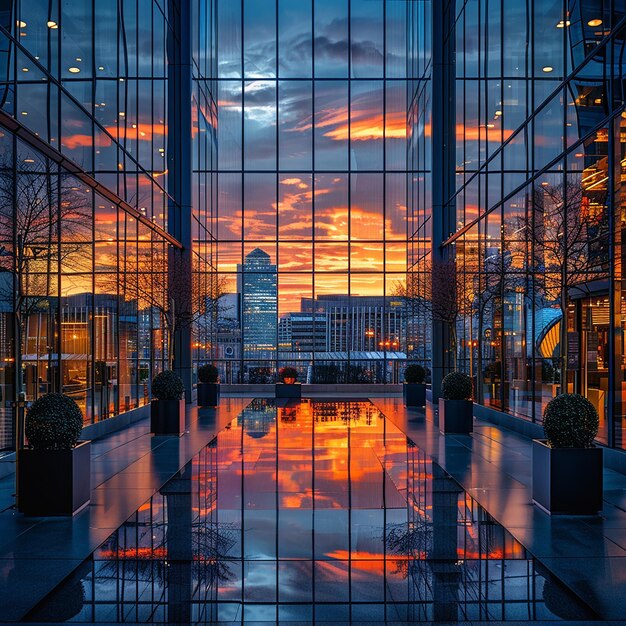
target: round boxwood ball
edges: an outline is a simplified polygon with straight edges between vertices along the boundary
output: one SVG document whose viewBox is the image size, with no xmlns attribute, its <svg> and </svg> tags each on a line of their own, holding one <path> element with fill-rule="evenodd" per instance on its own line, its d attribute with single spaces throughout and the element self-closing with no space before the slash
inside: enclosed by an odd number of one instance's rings
<svg viewBox="0 0 626 626">
<path fill-rule="evenodd" d="M 156 375 L 152 382 L 152 395 L 159 400 L 181 400 L 184 395 L 184 385 L 182 380 L 178 374 L 170 370 L 166 370 Z"/>
<path fill-rule="evenodd" d="M 543 422 L 545 434 L 551 447 L 558 448 L 587 448 L 592 446 L 599 427 L 599 416 L 593 404 L 586 398 L 578 394 L 561 394 L 549 402 L 544 411 Z"/>
<path fill-rule="evenodd" d="M 71 397 L 58 393 L 50 393 L 41 397 L 33 403 L 27 412 L 25 420 L 25 433 L 30 445 L 35 449 L 44 450 L 59 450 L 72 449 L 78 441 L 83 425 L 83 415 L 78 405 Z"/>
<path fill-rule="evenodd" d="M 218 368 L 214 365 L 210 364 L 204 364 L 198 368 L 198 378 L 199 382 L 204 383 L 217 383 L 219 374 Z"/>
<path fill-rule="evenodd" d="M 473 391 L 472 380 L 467 374 L 460 372 L 451 372 L 442 379 L 442 394 L 444 399 L 449 400 L 467 400 L 471 398 Z"/>
<path fill-rule="evenodd" d="M 426 374 L 425 369 L 421 365 L 417 364 L 409 364 L 406 368 L 404 374 L 405 381 L 408 383 L 423 383 Z"/>
</svg>

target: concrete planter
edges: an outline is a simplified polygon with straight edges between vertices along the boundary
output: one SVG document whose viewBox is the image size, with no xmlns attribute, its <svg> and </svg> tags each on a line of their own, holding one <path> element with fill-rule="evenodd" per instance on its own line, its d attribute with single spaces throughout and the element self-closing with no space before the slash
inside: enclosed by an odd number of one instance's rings
<svg viewBox="0 0 626 626">
<path fill-rule="evenodd" d="M 470 434 L 473 430 L 473 402 L 470 400 L 446 400 L 440 397 L 439 402 L 439 430 L 444 434 Z"/>
<path fill-rule="evenodd" d="M 545 440 L 534 439 L 532 443 L 532 496 L 535 503 L 550 514 L 595 515 L 603 508 L 603 451 L 602 447 L 584 448 L 551 448 Z"/>
<path fill-rule="evenodd" d="M 403 388 L 403 398 L 405 406 L 410 407 L 424 407 L 426 404 L 426 385 L 423 383 L 404 383 Z"/>
<path fill-rule="evenodd" d="M 30 516 L 72 516 L 89 503 L 91 494 L 91 472 L 90 441 L 82 441 L 75 448 L 68 450 L 45 450 L 23 449 L 18 452 L 18 507 L 20 512 Z"/>
<path fill-rule="evenodd" d="M 155 400 L 151 400 L 151 432 L 157 435 L 182 435 L 185 430 L 185 403 L 184 399 L 178 400 Z"/>
<path fill-rule="evenodd" d="M 276 383 L 275 388 L 275 398 L 301 399 L 302 393 L 302 385 L 299 383 L 290 384 L 280 383 Z"/>
<path fill-rule="evenodd" d="M 197 403 L 199 407 L 218 407 L 220 396 L 220 387 L 219 383 L 204 383 L 200 382 L 197 386 Z"/>
</svg>

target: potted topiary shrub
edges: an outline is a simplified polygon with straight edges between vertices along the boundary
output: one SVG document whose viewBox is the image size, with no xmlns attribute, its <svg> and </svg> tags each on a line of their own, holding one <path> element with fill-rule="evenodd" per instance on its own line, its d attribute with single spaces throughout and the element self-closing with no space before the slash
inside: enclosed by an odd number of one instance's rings
<svg viewBox="0 0 626 626">
<path fill-rule="evenodd" d="M 426 373 L 424 368 L 418 364 L 408 364 L 404 373 L 405 383 L 403 386 L 403 392 L 404 404 L 408 407 L 424 407 L 426 404 L 426 386 L 424 383 Z"/>
<path fill-rule="evenodd" d="M 602 509 L 603 493 L 603 449 L 593 444 L 599 425 L 598 412 L 589 400 L 578 394 L 561 394 L 549 402 L 544 411 L 543 425 L 546 439 L 532 441 L 532 489 L 533 501 L 550 514 L 568 514 L 593 515 Z"/>
<path fill-rule="evenodd" d="M 214 407 L 218 406 L 220 397 L 219 374 L 217 367 L 211 364 L 204 364 L 198 368 L 197 402 L 199 407 Z"/>
<path fill-rule="evenodd" d="M 301 385 L 297 382 L 298 372 L 296 368 L 288 366 L 282 368 L 279 373 L 280 382 L 275 385 L 275 394 L 276 398 L 301 399 Z"/>
<path fill-rule="evenodd" d="M 473 403 L 471 399 L 473 391 L 471 377 L 461 372 L 453 372 L 444 377 L 442 384 L 442 396 L 439 400 L 439 430 L 445 434 L 470 434 L 473 430 Z"/>
<path fill-rule="evenodd" d="M 17 452 L 17 476 L 18 510 L 27 515 L 44 516 L 73 515 L 89 503 L 91 491 L 90 441 L 78 441 L 83 425 L 83 415 L 77 403 L 70 397 L 56 392 L 39 397 L 28 410 L 25 419 L 25 434 L 29 445 Z"/>
<path fill-rule="evenodd" d="M 156 375 L 152 382 L 151 423 L 151 432 L 158 435 L 181 435 L 185 429 L 185 414 L 184 385 L 182 379 L 174 371 L 166 370 Z"/>
</svg>

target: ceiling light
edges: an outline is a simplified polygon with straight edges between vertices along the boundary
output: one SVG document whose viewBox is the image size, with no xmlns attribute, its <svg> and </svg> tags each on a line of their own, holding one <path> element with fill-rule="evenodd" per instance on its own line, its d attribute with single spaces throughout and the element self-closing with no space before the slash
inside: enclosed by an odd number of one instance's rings
<svg viewBox="0 0 626 626">
<path fill-rule="evenodd" d="M 80 73 L 80 68 L 76 67 L 71 67 L 67 70 L 71 73 Z"/>
<path fill-rule="evenodd" d="M 500 116 L 502 115 L 502 111 L 501 110 L 497 110 L 496 112 L 495 110 L 495 116 Z"/>
<path fill-rule="evenodd" d="M 22 69 L 23 72 L 28 72 L 29 70 L 29 68 L 25 68 L 27 67 L 23 68 Z"/>
<path fill-rule="evenodd" d="M 552 72 L 553 71 L 553 67 L 551 66 L 544 66 L 542 69 L 543 72 L 548 73 Z"/>
<path fill-rule="evenodd" d="M 16 23 L 19 28 L 25 28 L 27 25 L 27 23 L 23 21 L 19 20 Z"/>
<path fill-rule="evenodd" d="M 34 159 L 28 158 L 27 158 L 23 160 L 25 161 L 23 162 L 28 163 L 34 163 Z"/>
<path fill-rule="evenodd" d="M 82 58 L 78 58 L 77 56 L 76 60 L 77 62 L 81 62 L 82 60 Z"/>
<path fill-rule="evenodd" d="M 556 27 L 559 28 L 569 27 L 571 24 L 572 23 L 568 20 L 564 21 L 562 20 L 557 23 Z"/>
<path fill-rule="evenodd" d="M 53 29 L 57 29 L 58 27 L 58 23 L 52 20 L 49 20 L 47 23 L 48 28 Z"/>
<path fill-rule="evenodd" d="M 103 66 L 99 66 L 98 69 L 100 71 L 104 71 L 104 67 Z"/>
<path fill-rule="evenodd" d="M 603 20 L 598 18 L 595 18 L 588 21 L 588 25 L 591 27 L 597 27 L 603 24 Z"/>
</svg>

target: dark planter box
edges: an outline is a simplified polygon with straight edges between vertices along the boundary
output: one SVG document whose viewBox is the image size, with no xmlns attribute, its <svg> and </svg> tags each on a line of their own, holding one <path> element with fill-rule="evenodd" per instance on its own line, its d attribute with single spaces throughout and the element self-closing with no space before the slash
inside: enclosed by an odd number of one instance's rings
<svg viewBox="0 0 626 626">
<path fill-rule="evenodd" d="M 405 406 L 410 407 L 424 407 L 426 404 L 426 385 L 423 383 L 404 383 L 403 388 L 403 397 Z"/>
<path fill-rule="evenodd" d="M 275 397 L 278 398 L 301 399 L 301 393 L 302 385 L 299 383 L 290 384 L 280 383 L 275 384 Z"/>
<path fill-rule="evenodd" d="M 182 435 L 185 430 L 185 400 L 151 400 L 151 432 L 157 435 Z"/>
<path fill-rule="evenodd" d="M 219 383 L 205 383 L 199 382 L 197 386 L 197 403 L 199 407 L 214 407 L 218 406 L 220 397 L 220 387 Z"/>
<path fill-rule="evenodd" d="M 470 400 L 446 400 L 440 397 L 439 402 L 439 430 L 444 434 L 468 434 L 473 432 L 473 402 Z"/>
<path fill-rule="evenodd" d="M 71 516 L 89 503 L 91 494 L 91 476 L 90 441 L 83 441 L 71 450 L 43 450 L 23 449 L 18 451 L 18 510 L 26 515 L 35 516 Z"/>
<path fill-rule="evenodd" d="M 535 503 L 551 514 L 594 515 L 603 508 L 603 451 L 601 447 L 585 448 L 551 448 L 545 440 L 532 440 L 532 495 Z"/>
</svg>

